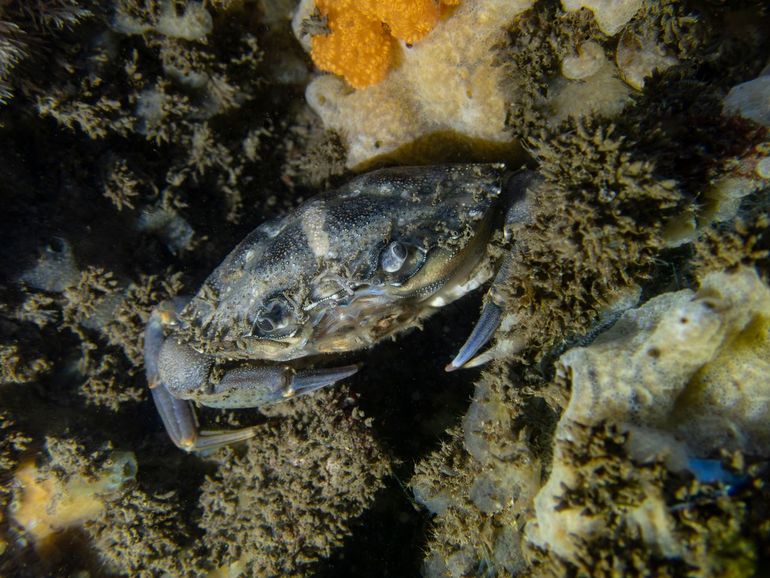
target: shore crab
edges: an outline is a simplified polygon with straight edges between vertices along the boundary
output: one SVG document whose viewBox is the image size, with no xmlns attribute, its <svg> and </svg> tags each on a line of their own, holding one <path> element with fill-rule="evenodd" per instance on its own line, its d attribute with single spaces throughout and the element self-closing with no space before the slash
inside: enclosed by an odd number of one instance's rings
<svg viewBox="0 0 770 578">
<path fill-rule="evenodd" d="M 190 299 L 177 298 L 159 305 L 152 313 L 145 332 L 145 367 L 154 400 L 170 438 L 181 449 L 197 452 L 253 437 L 255 428 L 226 431 L 199 431 L 193 403 L 219 408 L 256 407 L 289 399 L 338 382 L 357 372 L 357 365 L 318 369 L 314 364 L 328 355 L 364 349 L 419 324 L 423 318 L 495 277 L 474 330 L 446 370 L 482 363 L 486 355 L 475 356 L 490 339 L 500 323 L 503 309 L 497 287 L 504 281 L 512 254 L 495 261 L 487 245 L 495 232 L 502 229 L 508 236 L 529 218 L 530 188 L 538 178 L 530 171 L 509 172 L 501 163 L 381 169 L 355 178 L 342 187 L 315 196 L 288 215 L 262 224 L 237 245 Z"/>
</svg>

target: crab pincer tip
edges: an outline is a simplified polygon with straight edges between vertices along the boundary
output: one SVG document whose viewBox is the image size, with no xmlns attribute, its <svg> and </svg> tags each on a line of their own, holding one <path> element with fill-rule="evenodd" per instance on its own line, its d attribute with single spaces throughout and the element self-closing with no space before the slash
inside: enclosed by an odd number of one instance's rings
<svg viewBox="0 0 770 578">
<path fill-rule="evenodd" d="M 447 372 L 452 372 L 458 369 L 462 366 L 455 365 L 454 362 L 450 362 L 444 367 L 444 371 Z"/>
</svg>

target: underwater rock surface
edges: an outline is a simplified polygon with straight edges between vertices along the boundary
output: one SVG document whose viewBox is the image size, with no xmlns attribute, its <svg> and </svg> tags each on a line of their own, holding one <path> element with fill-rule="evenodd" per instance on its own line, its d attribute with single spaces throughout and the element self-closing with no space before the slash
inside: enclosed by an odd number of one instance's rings
<svg viewBox="0 0 770 578">
<path fill-rule="evenodd" d="M 380 82 L 360 89 L 316 68 L 307 51 L 334 27 L 311 0 L 7 0 L 0 2 L 0 548 L 0 576 L 295 576 L 750 577 L 770 566 L 768 347 L 770 257 L 769 12 L 765 1 L 669 0 L 461 0 L 420 2 L 420 15 L 405 0 L 378 1 L 374 29 L 391 56 Z M 358 374 L 340 386 L 264 410 L 200 411 L 203 428 L 261 427 L 253 441 L 203 455 L 183 455 L 168 441 L 147 390 L 143 367 L 143 332 L 152 308 L 167 298 L 191 294 L 249 230 L 371 166 L 505 161 L 513 171 L 524 165 L 542 176 L 527 225 L 492 239 L 491 254 L 514 253 L 506 286 L 499 288 L 504 317 L 482 369 L 442 372 L 478 318 L 480 294 L 446 307 L 409 335 L 335 362 L 363 364 Z M 368 60 L 345 54 L 357 77 L 371 79 Z M 323 0 L 349 22 L 351 0 Z"/>
<path fill-rule="evenodd" d="M 575 440 L 574 429 L 613 426 L 628 434 L 625 441 L 630 459 L 643 464 L 662 460 L 668 469 L 677 472 L 689 469 L 690 460 L 720 455 L 720 451 L 741 453 L 765 460 L 770 454 L 770 385 L 770 290 L 751 269 L 741 269 L 732 273 L 711 273 L 704 278 L 697 293 L 687 290 L 662 294 L 645 303 L 642 307 L 625 312 L 610 330 L 600 335 L 589 347 L 572 349 L 559 358 L 556 379 L 565 382 L 571 391 L 570 400 L 554 432 L 554 454 L 549 480 L 534 498 L 535 518 L 527 529 L 527 540 L 564 558 L 574 556 L 580 544 L 592 541 L 605 523 L 601 516 L 590 516 L 582 507 L 565 507 L 562 496 L 579 488 L 579 477 L 566 447 Z M 661 550 L 668 558 L 686 557 L 686 549 L 679 541 L 661 489 L 650 485 L 643 488 L 645 499 L 626 513 L 630 524 L 638 526 L 645 542 Z"/>
</svg>

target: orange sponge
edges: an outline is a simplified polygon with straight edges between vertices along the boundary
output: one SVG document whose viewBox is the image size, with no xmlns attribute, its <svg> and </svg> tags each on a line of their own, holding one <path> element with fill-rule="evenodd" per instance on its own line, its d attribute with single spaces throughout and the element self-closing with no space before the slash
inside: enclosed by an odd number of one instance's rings
<svg viewBox="0 0 770 578">
<path fill-rule="evenodd" d="M 321 12 L 326 18 L 330 34 L 313 36 L 311 40 L 311 57 L 318 68 L 342 76 L 355 88 L 363 88 L 380 82 L 386 75 L 393 57 L 393 40 L 380 21 L 370 18 L 360 11 L 351 0 L 316 0 L 316 4 Z"/>
<path fill-rule="evenodd" d="M 460 0 L 444 0 L 440 3 L 432 0 L 316 0 L 316 6 L 327 21 L 330 34 L 313 36 L 311 40 L 311 56 L 317 68 L 343 76 L 353 88 L 365 88 L 383 80 L 392 64 L 396 39 L 409 43 L 418 42 L 435 26 L 441 17 L 444 6 L 458 4 Z"/>
</svg>

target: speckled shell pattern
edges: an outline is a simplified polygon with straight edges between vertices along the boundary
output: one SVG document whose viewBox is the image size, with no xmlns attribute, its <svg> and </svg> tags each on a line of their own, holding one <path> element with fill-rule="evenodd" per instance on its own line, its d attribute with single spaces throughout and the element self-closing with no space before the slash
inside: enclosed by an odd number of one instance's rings
<svg viewBox="0 0 770 578">
<path fill-rule="evenodd" d="M 220 352 L 248 349 L 240 340 L 251 336 L 255 314 L 266 300 L 280 294 L 286 297 L 301 316 L 319 280 L 332 276 L 351 290 L 380 283 L 377 273 L 381 251 L 394 238 L 429 251 L 439 247 L 460 251 L 482 218 L 487 216 L 500 194 L 504 168 L 500 163 L 380 169 L 357 177 L 341 187 L 313 197 L 287 216 L 262 224 L 246 237 L 212 273 L 181 315 L 182 325 L 179 335 L 201 351 L 214 355 Z"/>
</svg>

